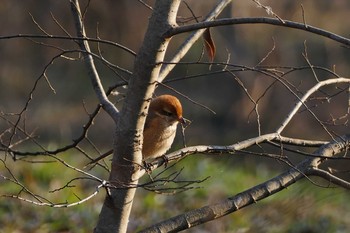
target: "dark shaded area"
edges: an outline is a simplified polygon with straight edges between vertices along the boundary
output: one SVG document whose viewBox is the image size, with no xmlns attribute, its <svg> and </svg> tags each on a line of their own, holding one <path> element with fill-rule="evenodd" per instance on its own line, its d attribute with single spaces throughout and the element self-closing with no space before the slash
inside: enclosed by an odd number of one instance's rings
<svg viewBox="0 0 350 233">
<path fill-rule="evenodd" d="M 166 84 L 179 92 L 215 111 L 216 115 L 182 98 L 185 108 L 185 115 L 194 122 L 187 131 L 190 144 L 204 143 L 225 144 L 257 135 L 257 123 L 253 105 L 232 74 L 226 73 L 208 74 L 223 69 L 224 65 L 198 65 L 192 64 L 200 59 L 203 47 L 199 41 L 184 60 L 192 63 L 179 65 L 170 75 L 167 80 L 182 78 L 186 79 Z M 262 25 L 241 25 L 211 29 L 217 48 L 216 62 L 226 62 L 229 57 L 231 64 L 252 67 L 257 65 L 299 67 L 308 65 L 302 55 L 306 44 L 308 56 L 312 65 L 333 69 L 340 75 L 346 76 L 348 69 L 346 62 L 349 57 L 347 49 L 335 42 L 304 32 Z M 62 138 L 68 139 L 78 134 L 85 119 L 82 101 L 91 112 L 97 102 L 81 61 L 68 61 L 60 57 L 48 68 L 47 75 L 56 93 L 55 95 L 42 78 L 35 92 L 26 118 L 27 126 L 37 130 L 43 140 L 60 142 Z M 2 39 L 0 48 L 1 72 L 1 112 L 19 112 L 23 107 L 35 80 L 40 76 L 44 68 L 59 51 L 55 48 L 44 46 L 38 43 L 48 44 L 66 49 L 78 49 L 75 44 L 67 40 L 37 39 Z M 117 42 L 136 51 L 141 44 L 150 10 L 135 1 L 121 1 L 117 4 L 111 1 L 92 1 L 86 12 L 85 21 L 90 36 Z M 75 35 L 68 3 L 47 1 L 39 5 L 31 1 L 16 3 L 5 1 L 1 8 L 1 21 L 2 35 L 35 34 L 42 34 L 31 18 L 30 13 L 43 30 L 52 35 L 66 35 L 53 20 L 53 16 L 71 35 Z M 290 110 L 297 98 L 277 82 L 269 91 L 265 90 L 275 80 L 258 72 L 250 71 L 233 72 L 242 82 L 252 97 L 256 100 L 266 91 L 258 106 L 263 134 L 275 129 Z M 307 23 L 343 35 L 347 29 L 341 17 L 346 15 L 349 3 L 345 1 L 337 1 L 329 4 L 310 1 L 303 4 Z M 133 56 L 113 46 L 102 44 L 91 43 L 96 53 L 99 45 L 101 54 L 112 63 L 132 72 Z M 307 113 L 300 113 L 300 119 L 295 119 L 293 129 L 289 129 L 288 134 L 293 135 L 302 128 L 307 139 L 316 134 L 324 134 L 323 140 L 329 137 Z M 294 86 L 298 96 L 316 82 L 310 69 L 292 72 L 284 78 Z M 256 7 L 251 1 L 246 3 L 235 3 L 223 13 L 222 17 L 239 16 L 265 16 L 265 10 Z M 330 119 L 330 114 L 336 117 L 347 112 L 346 94 L 344 100 L 327 103 L 318 101 L 316 110 L 325 121 Z M 301 1 L 290 3 L 275 3 L 272 7 L 273 11 L 281 17 L 292 20 L 302 21 Z M 98 67 L 106 89 L 121 79 L 117 75 L 101 63 Z M 190 0 L 189 4 L 197 16 L 203 18 L 213 3 L 199 4 Z M 170 57 L 184 36 L 175 37 L 168 55 Z M 180 12 L 179 23 L 192 14 L 183 5 Z M 320 80 L 331 77 L 329 73 L 316 70 L 317 75 Z M 157 93 L 175 93 L 165 87 L 159 87 Z M 98 126 L 98 130 L 107 130 L 111 127 L 105 123 L 108 119 Z M 275 50 L 260 64 L 273 46 Z M 199 78 L 185 78 L 197 74 L 205 74 Z M 118 72 L 123 78 L 128 79 L 126 73 Z M 66 54 L 77 58 L 79 53 Z M 105 138 L 100 138 L 101 143 L 106 142 Z M 132 19 L 133 14 L 138 16 L 136 20 Z M 205 54 L 201 61 L 208 60 Z M 332 10 L 338 14 L 331 14 Z M 87 2 L 80 4 L 86 6 Z"/>
</svg>

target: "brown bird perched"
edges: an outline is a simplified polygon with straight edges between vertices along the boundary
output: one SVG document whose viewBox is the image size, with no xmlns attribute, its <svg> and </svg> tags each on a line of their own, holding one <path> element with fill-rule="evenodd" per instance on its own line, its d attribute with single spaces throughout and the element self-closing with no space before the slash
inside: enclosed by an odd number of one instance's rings
<svg viewBox="0 0 350 233">
<path fill-rule="evenodd" d="M 143 144 L 142 151 L 143 159 L 145 160 L 162 156 L 169 150 L 174 140 L 176 133 L 178 123 L 186 124 L 186 120 L 182 115 L 182 106 L 179 100 L 175 97 L 171 95 L 162 95 L 155 98 L 151 101 L 148 113 L 145 124 L 143 135 Z M 105 153 L 93 160 L 87 165 L 93 164 L 106 157 L 113 152 L 112 150 Z"/>
<path fill-rule="evenodd" d="M 143 135 L 144 136 L 142 153 L 144 159 L 155 158 L 164 155 L 170 148 L 174 140 L 178 123 L 185 124 L 185 120 L 182 115 L 182 106 L 179 100 L 175 97 L 171 95 L 161 95 L 151 101 L 147 118 L 146 119 Z"/>
</svg>

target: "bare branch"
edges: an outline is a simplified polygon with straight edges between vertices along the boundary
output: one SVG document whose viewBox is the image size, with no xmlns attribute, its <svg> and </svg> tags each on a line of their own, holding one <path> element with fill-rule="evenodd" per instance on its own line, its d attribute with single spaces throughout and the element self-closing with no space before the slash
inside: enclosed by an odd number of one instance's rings
<svg viewBox="0 0 350 233">
<path fill-rule="evenodd" d="M 327 181 L 328 181 L 333 184 L 337 185 L 346 189 L 350 190 L 350 182 L 348 182 L 332 174 L 331 173 L 318 168 L 311 168 L 308 173 L 310 175 L 321 177 Z"/>
<path fill-rule="evenodd" d="M 109 101 L 104 90 L 98 73 L 95 66 L 94 61 L 92 57 L 89 53 L 91 52 L 89 45 L 87 41 L 78 41 L 79 46 L 82 50 L 88 52 L 84 54 L 85 63 L 87 67 L 89 76 L 92 82 L 93 87 L 100 102 L 105 110 L 116 123 L 119 116 L 119 112 L 112 102 Z M 78 0 L 70 0 L 72 11 L 75 21 L 78 37 L 84 38 L 86 37 L 85 30 L 83 25 L 82 16 L 80 12 L 80 8 Z"/>
<path fill-rule="evenodd" d="M 125 51 L 133 56 L 136 56 L 136 52 L 121 44 L 106 40 L 94 38 L 86 37 L 74 37 L 70 36 L 54 35 L 48 35 L 28 34 L 16 34 L 18 35 L 14 35 L 0 36 L 0 40 L 12 39 L 23 38 L 27 39 L 29 38 L 36 39 L 40 38 L 45 39 L 52 39 L 67 40 L 72 41 L 70 40 L 79 41 L 86 41 L 102 43 L 108 45 L 114 46 Z"/>
<path fill-rule="evenodd" d="M 329 79 L 322 81 L 318 83 L 307 91 L 307 92 L 300 100 L 293 109 L 288 115 L 286 119 L 283 121 L 281 125 L 276 131 L 279 134 L 283 133 L 282 132 L 289 123 L 294 116 L 303 104 L 304 106 L 305 104 L 305 103 L 310 96 L 317 91 L 322 87 L 328 85 L 340 83 L 350 83 L 350 79 L 346 78 L 339 78 L 335 79 Z M 318 119 L 315 115 L 311 112 L 315 118 L 316 119 Z M 328 132 L 328 131 L 322 124 L 323 128 Z"/>
<path fill-rule="evenodd" d="M 342 176 L 350 171 L 338 165 L 349 160 L 350 135 L 338 137 L 348 129 L 350 106 L 350 79 L 347 74 L 336 73 L 336 65 L 343 72 L 343 64 L 337 60 L 325 59 L 333 64 L 314 65 L 315 61 L 311 59 L 313 51 L 305 46 L 297 62 L 305 62 L 303 66 L 278 65 L 288 60 L 278 50 L 278 41 L 273 40 L 273 48 L 263 47 L 261 51 L 268 50 L 263 57 L 243 65 L 231 64 L 231 53 L 238 57 L 245 48 L 232 52 L 227 49 L 227 58 L 223 57 L 224 62 L 201 62 L 203 54 L 189 62 L 180 62 L 207 28 L 226 25 L 251 24 L 261 24 L 279 26 L 285 28 L 302 30 L 320 38 L 325 37 L 350 47 L 350 39 L 307 24 L 303 5 L 299 22 L 285 20 L 274 12 L 271 7 L 256 0 L 251 0 L 274 18 L 238 18 L 216 19 L 232 0 L 220 0 L 206 17 L 184 2 L 182 13 L 191 15 L 184 17 L 177 15 L 181 0 L 156 0 L 153 8 L 143 0 L 137 2 L 147 14 L 151 14 L 144 40 L 137 53 L 121 44 L 101 39 L 99 30 L 106 27 L 96 28 L 96 38 L 87 37 L 86 28 L 91 21 L 88 12 L 93 1 L 87 0 L 81 8 L 78 0 L 69 0 L 76 25 L 77 36 L 72 36 L 66 26 L 67 20 L 48 13 L 44 16 L 52 22 L 42 24 L 31 14 L 32 23 L 39 34 L 0 35 L 0 41 L 6 43 L 23 39 L 35 43 L 33 47 L 45 50 L 40 60 L 50 56 L 48 62 L 33 62 L 33 68 L 40 64 L 39 76 L 29 77 L 26 83 L 33 79 L 22 101 L 22 86 L 19 94 L 4 91 L 16 97 L 15 101 L 0 106 L 0 131 L 0 163 L 2 170 L 0 179 L 12 188 L 4 190 L 0 197 L 23 201 L 36 205 L 63 208 L 79 205 L 95 197 L 102 188 L 107 194 L 94 232 L 126 232 L 136 191 L 140 188 L 160 194 L 172 194 L 196 188 L 208 178 L 182 178 L 181 170 L 175 170 L 178 161 L 197 153 L 203 158 L 248 156 L 263 157 L 287 167 L 285 172 L 265 182 L 212 205 L 205 206 L 160 223 L 145 230 L 166 231 L 180 231 L 219 218 L 272 195 L 305 178 L 313 185 L 325 188 L 343 187 L 350 190 L 350 182 Z M 249 123 L 253 120 L 253 127 L 249 127 L 249 136 L 254 129 L 255 137 L 237 139 L 226 145 L 200 145 L 187 147 L 184 137 L 184 148 L 155 159 L 144 166 L 142 152 L 143 132 L 151 98 L 156 94 L 155 89 L 160 86 L 183 97 L 188 102 L 214 113 L 212 109 L 200 100 L 200 95 L 192 99 L 188 94 L 193 88 L 187 85 L 182 89 L 171 87 L 167 83 L 212 76 L 235 78 L 235 88 L 241 88 L 237 94 L 249 103 L 244 108 Z M 37 125 L 36 111 L 41 102 L 36 98 L 44 96 L 39 89 L 45 81 L 45 88 L 54 93 L 65 84 L 51 85 L 61 81 L 52 79 L 50 71 L 62 66 L 70 68 L 58 71 L 70 72 L 72 61 L 80 61 L 82 56 L 99 103 L 91 110 L 83 103 L 86 116 L 81 125 L 75 125 L 71 129 L 58 131 L 53 135 L 74 135 L 59 141 L 51 137 L 52 130 L 39 135 L 43 125 Z M 22 175 L 23 171 L 15 169 L 21 162 L 39 169 L 46 165 L 62 167 L 67 176 L 50 178 L 46 195 L 31 181 L 39 182 L 35 174 L 29 178 Z M 100 130 L 93 126 L 101 113 L 102 107 L 114 121 L 113 145 L 105 145 L 101 150 Z M 276 97 L 286 97 L 295 103 L 284 117 L 280 121 L 269 111 L 270 103 L 281 103 L 285 100 L 264 101 Z M 112 51 L 104 51 L 101 46 L 106 46 L 131 55 L 135 60 L 132 70 L 113 63 L 109 58 L 113 56 Z M 285 136 L 289 127 L 300 126 L 308 122 L 295 122 L 300 119 L 310 121 L 316 124 L 316 134 L 305 134 L 294 138 Z M 193 31 L 173 55 L 166 54 L 173 35 Z M 86 170 L 82 160 L 71 159 L 71 153 L 92 163 L 113 153 L 113 158 L 93 165 Z M 184 65 L 187 74 L 169 80 L 165 80 L 174 67 Z M 11 76 L 15 66 L 9 61 L 4 66 L 5 84 L 12 84 Z M 68 191 L 77 198 L 68 202 L 63 195 Z M 108 79 L 104 79 L 96 68 L 102 65 L 102 70 Z M 147 173 L 149 180 L 139 182 L 139 178 Z M 262 132 L 272 124 L 276 124 L 271 132 Z M 332 142 L 322 140 L 325 131 Z M 73 95 L 78 98 L 87 92 L 78 92 Z M 263 124 L 268 117 L 274 117 L 269 124 Z M 66 41 L 69 48 L 73 45 L 78 49 L 65 49 Z M 91 51 L 90 45 L 96 45 L 96 51 Z M 164 169 L 157 169 L 164 164 L 169 166 Z M 77 122 L 69 115 L 68 121 Z M 129 62 L 118 58 L 121 64 Z M 105 86 L 105 80 L 111 83 L 109 87 Z M 60 196 L 58 202 L 51 196 Z M 268 108 L 267 116 L 261 113 Z M 245 137 L 245 132 L 240 132 L 239 136 Z M 325 180 L 313 179 L 315 175 Z M 33 50 L 26 50 L 34 57 Z M 14 53 L 21 53 L 20 49 L 15 49 Z M 308 140 L 303 138 L 312 137 L 316 140 Z M 220 50 L 226 45 L 218 44 Z M 187 107 L 183 105 L 186 118 Z M 230 108 L 237 110 L 235 103 Z M 240 125 L 240 118 L 234 121 Z M 18 72 L 22 76 L 25 69 Z M 208 68 L 209 72 L 199 71 Z M 170 62 L 163 61 L 166 56 Z M 14 161 L 6 158 L 13 156 Z M 126 91 L 120 91 L 125 85 Z M 5 101 L 12 100 L 5 96 Z M 60 98 L 58 91 L 55 97 Z M 45 140 L 51 142 L 44 145 Z M 75 108 L 71 113 L 77 113 Z M 236 138 L 236 132 L 231 138 Z"/>
<path fill-rule="evenodd" d="M 237 82 L 239 85 L 243 90 L 251 102 L 252 102 L 254 106 L 252 112 L 254 111 L 256 114 L 257 119 L 258 135 L 261 135 L 261 129 L 260 116 L 258 108 L 258 101 L 255 101 L 253 97 L 250 94 L 248 90 L 244 85 L 244 84 L 234 73 L 229 70 L 226 71 L 231 74 Z M 249 116 L 248 117 L 249 119 Z"/>
<path fill-rule="evenodd" d="M 55 208 L 66 208 L 76 206 L 84 203 L 96 196 L 99 193 L 100 189 L 105 187 L 106 181 L 105 181 L 96 187 L 96 191 L 91 194 L 88 196 L 76 202 L 70 203 L 64 203 L 58 204 L 47 202 L 41 202 L 35 201 L 16 195 L 2 195 L 2 197 L 5 197 L 17 199 L 22 201 L 30 203 L 35 205 L 42 206 L 47 206 Z"/>
<path fill-rule="evenodd" d="M 292 28 L 310 32 L 330 39 L 338 42 L 345 45 L 350 46 L 350 39 L 341 36 L 327 31 L 319 28 L 308 25 L 307 26 L 303 23 L 299 23 L 291 21 L 285 20 L 282 22 L 278 19 L 272 18 L 261 17 L 257 18 L 234 18 L 220 19 L 213 21 L 207 21 L 199 23 L 192 24 L 190 25 L 180 26 L 171 30 L 167 32 L 164 36 L 169 37 L 182 33 L 202 29 L 212 27 L 222 26 L 226 25 L 247 24 L 269 24 L 279 26 Z"/>
<path fill-rule="evenodd" d="M 316 174 L 316 170 L 314 168 L 321 164 L 325 160 L 320 158 L 309 158 L 311 159 L 306 159 L 295 167 L 290 168 L 289 170 L 263 183 L 218 203 L 202 207 L 174 217 L 154 225 L 141 231 L 142 233 L 151 232 L 167 232 L 184 230 L 219 218 L 255 203 L 284 189 L 301 179 L 307 177 L 304 175 L 312 175 Z M 314 154 L 324 157 L 329 157 L 334 156 L 343 151 L 349 149 L 350 145 L 350 135 L 347 135 L 325 145 L 318 149 Z M 350 185 L 346 182 L 341 182 L 333 177 L 333 181 L 341 184 L 350 189 Z"/>
<path fill-rule="evenodd" d="M 270 134 L 266 134 L 253 138 L 248 139 L 234 144 L 225 146 L 215 145 L 204 145 L 192 146 L 181 149 L 168 154 L 163 157 L 158 158 L 147 165 L 149 165 L 148 169 L 153 170 L 157 168 L 162 166 L 166 162 L 177 161 L 187 156 L 195 154 L 210 154 L 217 155 L 226 154 L 230 154 L 235 155 L 237 151 L 245 149 L 255 145 L 258 145 L 264 143 L 268 143 L 272 141 L 285 144 L 298 146 L 309 147 L 319 147 L 324 145 L 329 142 L 323 141 L 319 141 L 300 139 L 285 137 L 275 133 Z M 143 174 L 146 172 L 144 169 Z"/>
<path fill-rule="evenodd" d="M 203 27 L 202 30 L 199 30 L 190 35 L 185 41 L 179 48 L 178 50 L 171 60 L 171 62 L 167 65 L 163 65 L 161 69 L 161 71 L 159 75 L 158 82 L 162 82 L 175 66 L 175 64 L 181 60 L 193 45 L 194 42 L 198 40 L 205 30 Z M 219 15 L 222 11 L 232 0 L 221 0 L 216 6 L 208 15 L 205 19 L 204 21 L 207 22 L 211 21 Z M 171 37 L 176 34 L 171 34 L 167 33 L 164 35 L 167 39 Z M 175 29 L 171 29 L 172 32 Z"/>
<path fill-rule="evenodd" d="M 319 80 L 311 62 L 309 59 L 308 54 L 306 41 L 304 41 L 304 53 L 302 54 L 304 58 L 309 66 L 312 72 L 314 77 L 315 77 L 316 81 L 319 82 Z"/>
<path fill-rule="evenodd" d="M 260 3 L 260 1 L 256 0 L 254 0 L 252 1 L 256 3 L 258 7 L 260 7 L 264 9 L 268 15 L 273 15 L 275 17 L 283 23 L 284 23 L 284 20 L 279 16 L 275 13 L 273 11 L 271 7 L 270 6 L 266 6 Z"/>
</svg>

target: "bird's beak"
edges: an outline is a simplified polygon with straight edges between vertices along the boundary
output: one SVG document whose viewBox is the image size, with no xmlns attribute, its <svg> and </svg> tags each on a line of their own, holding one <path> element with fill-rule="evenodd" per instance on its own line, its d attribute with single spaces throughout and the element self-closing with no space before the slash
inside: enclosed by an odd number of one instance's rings
<svg viewBox="0 0 350 233">
<path fill-rule="evenodd" d="M 191 122 L 191 121 L 183 117 L 180 117 L 178 120 L 181 124 L 183 127 L 187 127 Z"/>
</svg>

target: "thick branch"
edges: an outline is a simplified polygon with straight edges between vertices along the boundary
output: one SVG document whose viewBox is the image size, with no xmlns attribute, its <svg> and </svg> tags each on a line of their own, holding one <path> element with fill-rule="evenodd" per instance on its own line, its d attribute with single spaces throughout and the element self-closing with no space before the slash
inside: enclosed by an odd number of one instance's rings
<svg viewBox="0 0 350 233">
<path fill-rule="evenodd" d="M 150 101 L 155 89 L 160 70 L 160 64 L 163 60 L 170 40 L 161 36 L 170 28 L 176 26 L 176 16 L 181 0 L 157 0 L 155 5 L 143 43 L 137 55 L 135 62 L 133 75 L 129 82 L 127 94 L 117 123 L 115 137 L 114 152 L 111 171 L 109 179 L 112 185 L 116 187 L 132 187 L 127 189 L 111 189 L 104 202 L 98 221 L 95 232 L 126 232 L 130 213 L 139 177 L 139 166 L 136 164 L 141 164 L 142 158 L 141 152 L 143 137 L 143 130 Z"/>
<path fill-rule="evenodd" d="M 213 21 L 207 21 L 189 25 L 178 27 L 171 30 L 166 33 L 165 36 L 170 37 L 182 33 L 202 29 L 212 27 L 223 26 L 227 25 L 248 24 L 267 24 L 279 26 L 292 28 L 310 32 L 330 39 L 338 42 L 348 46 L 350 45 L 350 39 L 341 36 L 327 31 L 319 28 L 304 24 L 286 20 L 281 21 L 281 20 L 274 18 L 258 17 L 260 18 L 230 18 L 220 19 Z"/>
<path fill-rule="evenodd" d="M 326 159 L 322 158 L 311 158 L 306 159 L 295 167 L 291 168 L 287 171 L 278 176 L 267 181 L 261 184 L 220 202 L 216 204 L 210 205 L 197 209 L 188 212 L 177 216 L 154 225 L 142 231 L 143 233 L 156 232 L 175 232 L 187 229 L 206 222 L 211 221 L 229 214 L 249 205 L 253 204 L 286 188 L 301 179 L 306 177 L 313 169 L 321 164 Z M 328 157 L 334 156 L 350 148 L 350 135 L 345 136 L 340 138 L 321 147 L 315 152 L 315 156 Z"/>
<path fill-rule="evenodd" d="M 176 65 L 185 55 L 196 41 L 201 37 L 205 30 L 205 28 L 202 28 L 202 30 L 199 30 L 190 35 L 180 47 L 169 63 L 167 65 L 163 65 L 158 79 L 158 82 L 162 82 L 165 78 L 172 70 Z M 232 0 L 221 0 L 216 6 L 208 15 L 205 19 L 204 21 L 207 22 L 211 21 L 217 17 Z M 172 34 L 166 33 L 164 36 L 168 38 L 172 37 L 172 36 L 176 34 Z M 171 32 L 175 30 L 176 29 L 170 29 Z M 181 28 L 183 27 L 178 27 Z"/>
</svg>

